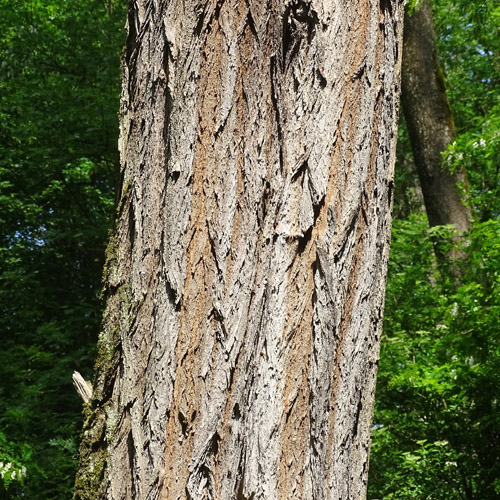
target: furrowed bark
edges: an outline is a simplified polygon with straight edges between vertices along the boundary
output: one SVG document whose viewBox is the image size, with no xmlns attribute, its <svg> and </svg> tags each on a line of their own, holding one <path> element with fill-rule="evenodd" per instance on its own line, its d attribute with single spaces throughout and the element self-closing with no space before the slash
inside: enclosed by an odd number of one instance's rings
<svg viewBox="0 0 500 500">
<path fill-rule="evenodd" d="M 365 497 L 371 424 L 389 247 L 400 66 L 402 5 L 394 1 L 254 1 L 137 1 L 130 7 L 121 112 L 122 195 L 105 275 L 107 301 L 92 401 L 87 405 L 75 499 L 356 499 Z"/>
<path fill-rule="evenodd" d="M 438 60 L 432 10 L 428 0 L 424 0 L 421 6 L 410 16 L 405 16 L 403 65 L 402 82 L 402 103 L 418 174 L 423 193 L 426 210 L 430 226 L 453 224 L 459 233 L 471 228 L 471 211 L 462 201 L 458 183 L 468 186 L 465 168 L 451 172 L 443 164 L 441 155 L 456 136 L 456 132 L 445 86 L 444 77 Z"/>
</svg>

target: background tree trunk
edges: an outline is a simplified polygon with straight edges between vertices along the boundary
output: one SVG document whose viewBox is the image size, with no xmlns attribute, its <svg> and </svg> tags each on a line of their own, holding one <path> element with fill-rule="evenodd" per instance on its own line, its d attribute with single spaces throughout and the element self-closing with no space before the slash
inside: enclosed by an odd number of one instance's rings
<svg viewBox="0 0 500 500">
<path fill-rule="evenodd" d="M 86 407 L 75 499 L 359 499 L 365 497 L 372 412 L 389 246 L 401 50 L 402 3 L 388 0 L 340 2 L 260 1 L 167 2 L 137 0 L 130 5 L 121 112 L 122 193 L 105 273 L 107 299 L 93 397 Z"/>
<path fill-rule="evenodd" d="M 421 185 L 430 226 L 453 224 L 460 233 L 471 228 L 471 213 L 469 208 L 463 204 L 457 182 L 468 186 L 465 168 L 452 173 L 443 165 L 441 155 L 456 136 L 456 132 L 450 107 L 446 93 L 444 77 L 438 60 L 432 10 L 428 0 L 424 0 L 421 6 L 410 16 L 405 15 L 404 44 L 402 82 L 402 101 L 404 114 L 409 133 L 416 166 Z"/>
</svg>

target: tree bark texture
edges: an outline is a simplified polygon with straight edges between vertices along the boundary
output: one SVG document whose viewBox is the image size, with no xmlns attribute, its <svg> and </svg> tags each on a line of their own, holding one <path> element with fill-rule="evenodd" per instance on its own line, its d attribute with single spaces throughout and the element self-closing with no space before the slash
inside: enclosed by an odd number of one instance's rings
<svg viewBox="0 0 500 500">
<path fill-rule="evenodd" d="M 319 499 L 360 499 L 365 497 L 371 422 L 389 246 L 401 51 L 402 2 L 389 0 L 237 1 L 135 0 L 130 7 L 121 109 L 121 138 L 122 192 L 105 274 L 107 301 L 91 402 L 86 407 L 75 499 Z"/>
<path fill-rule="evenodd" d="M 453 224 L 460 233 L 471 228 L 471 210 L 463 203 L 457 183 L 468 185 L 465 168 L 452 173 L 443 163 L 441 155 L 456 136 L 456 132 L 450 107 L 446 92 L 444 77 L 438 59 L 432 11 L 429 1 L 424 0 L 421 6 L 410 16 L 405 16 L 402 84 L 402 103 L 416 165 L 430 226 Z"/>
</svg>

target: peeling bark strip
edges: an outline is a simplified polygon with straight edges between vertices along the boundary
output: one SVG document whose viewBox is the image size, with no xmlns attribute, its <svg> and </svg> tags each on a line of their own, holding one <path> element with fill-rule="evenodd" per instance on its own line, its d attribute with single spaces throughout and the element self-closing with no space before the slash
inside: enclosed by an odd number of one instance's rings
<svg viewBox="0 0 500 500">
<path fill-rule="evenodd" d="M 78 394 L 82 399 L 84 403 L 88 403 L 92 397 L 92 393 L 93 389 L 90 382 L 84 380 L 80 373 L 75 370 L 72 376 L 73 384 Z"/>
<path fill-rule="evenodd" d="M 402 5 L 397 1 L 258 0 L 169 1 L 135 0 L 130 7 L 121 114 L 122 197 L 105 273 L 107 300 L 93 398 L 87 410 L 75 499 L 319 499 L 360 499 L 365 497 L 372 412 L 390 234 L 390 213 L 399 88 Z"/>
</svg>

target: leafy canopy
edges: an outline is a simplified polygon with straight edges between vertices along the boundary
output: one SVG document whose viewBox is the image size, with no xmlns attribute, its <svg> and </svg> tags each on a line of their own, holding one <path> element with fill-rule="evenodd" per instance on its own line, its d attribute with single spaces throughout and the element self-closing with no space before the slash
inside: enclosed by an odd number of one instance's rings
<svg viewBox="0 0 500 500">
<path fill-rule="evenodd" d="M 437 265 L 432 243 L 437 238 L 452 246 L 452 228 L 443 227 L 428 229 L 413 165 L 408 137 L 402 123 L 397 157 L 395 214 L 386 298 L 386 307 L 374 422 L 368 498 L 401 499 L 500 499 L 500 353 L 497 328 L 500 323 L 500 110 L 499 101 L 500 7 L 497 2 L 467 2 L 463 0 L 433 0 L 438 48 L 448 87 L 448 93 L 459 135 L 443 155 L 443 168 L 457 169 L 466 166 L 470 185 L 461 186 L 466 202 L 470 204 L 475 218 L 473 230 L 463 238 L 462 260 L 453 266 Z M 457 267 L 461 269 L 460 284 L 454 271 Z"/>
<path fill-rule="evenodd" d="M 123 41 L 124 5 L 92 0 L 24 0 L 16 2 L 0 0 L 0 200 L 0 329 L 2 336 L 0 355 L 0 488 L 8 498 L 53 499 L 70 499 L 76 463 L 81 404 L 71 384 L 71 373 L 76 368 L 88 376 L 93 362 L 100 320 L 99 286 L 106 238 L 112 212 L 117 172 L 117 117 L 119 86 L 119 58 Z"/>
</svg>

